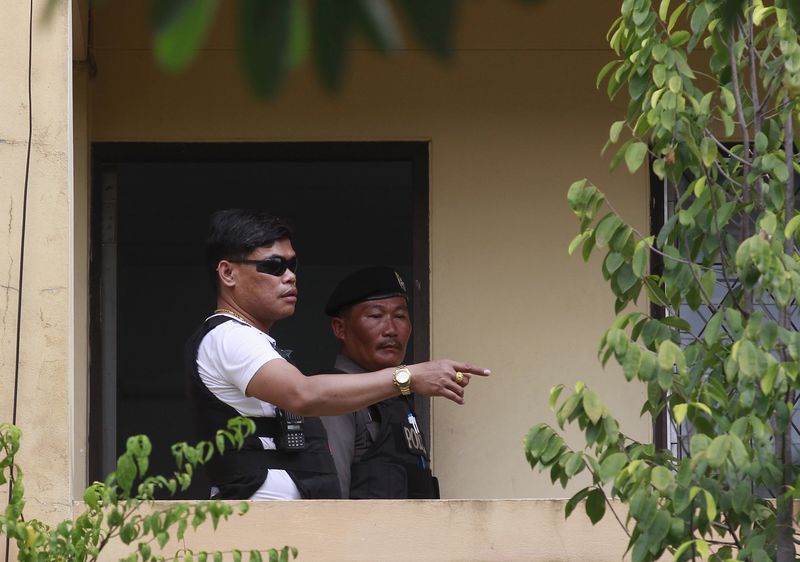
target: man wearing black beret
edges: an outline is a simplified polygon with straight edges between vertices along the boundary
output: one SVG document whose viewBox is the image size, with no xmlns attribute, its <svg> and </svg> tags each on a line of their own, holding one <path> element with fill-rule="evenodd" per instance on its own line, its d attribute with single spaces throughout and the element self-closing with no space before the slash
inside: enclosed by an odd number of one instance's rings
<svg viewBox="0 0 800 562">
<path fill-rule="evenodd" d="M 350 414 L 321 417 L 327 432 L 344 499 L 422 499 L 439 497 L 438 484 L 431 472 L 428 452 L 414 414 L 413 395 L 401 395 L 377 403 Z M 405 355 L 411 329 L 405 283 L 394 269 L 387 267 L 372 267 L 356 271 L 342 280 L 331 295 L 325 310 L 332 319 L 332 331 L 342 345 L 332 371 L 342 373 L 362 373 L 401 366 Z"/>
<path fill-rule="evenodd" d="M 278 218 L 259 210 L 232 209 L 213 213 L 206 249 L 208 270 L 216 290 L 216 307 L 186 344 L 186 366 L 198 437 L 213 440 L 216 432 L 233 416 L 248 416 L 256 426 L 256 434 L 247 438 L 242 448 L 228 450 L 205 465 L 214 497 L 221 499 L 301 499 L 341 497 L 340 486 L 321 422 L 315 416 L 344 414 L 393 397 L 417 393 L 428 396 L 441 396 L 461 405 L 465 388 L 472 375 L 489 375 L 488 369 L 446 359 L 356 375 L 326 374 L 307 378 L 286 359 L 270 332 L 275 323 L 294 314 L 298 297 L 297 282 L 298 260 L 291 241 L 292 231 Z"/>
</svg>

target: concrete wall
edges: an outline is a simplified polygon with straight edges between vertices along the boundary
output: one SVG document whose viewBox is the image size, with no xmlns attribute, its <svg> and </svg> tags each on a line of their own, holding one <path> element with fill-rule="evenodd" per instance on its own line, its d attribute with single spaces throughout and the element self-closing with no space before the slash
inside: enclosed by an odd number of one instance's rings
<svg viewBox="0 0 800 562">
<path fill-rule="evenodd" d="M 252 548 L 267 549 L 290 545 L 299 548 L 298 560 L 302 562 L 326 562 L 337 561 L 360 562 L 389 561 L 484 562 L 620 562 L 629 540 L 611 515 L 593 527 L 584 513 L 577 512 L 565 522 L 563 514 L 563 502 L 550 500 L 475 500 L 346 502 L 321 500 L 313 502 L 254 502 L 246 515 L 222 522 L 214 533 L 205 525 L 195 533 L 189 532 L 184 544 L 169 544 L 164 551 L 164 556 L 174 554 L 178 547 L 227 551 L 238 548 L 247 554 Z M 117 560 L 133 550 L 114 543 L 104 555 L 103 560 Z M 615 503 L 618 514 L 624 518 L 625 508 Z"/>
<path fill-rule="evenodd" d="M 16 460 L 23 467 L 28 500 L 27 517 L 65 517 L 71 513 L 72 484 L 72 440 L 73 386 L 71 296 L 71 209 L 72 201 L 70 169 L 71 39 L 69 32 L 69 3 L 55 3 L 48 19 L 43 18 L 44 2 L 36 4 L 31 18 L 29 2 L 5 2 L 0 5 L 0 19 L 7 30 L 0 39 L 0 66 L 4 77 L 0 84 L 0 215 L 4 226 L 0 230 L 0 422 L 16 421 L 23 431 L 24 445 Z M 32 120 L 24 248 L 21 256 L 26 176 L 29 141 L 29 116 Z M 29 70 L 29 28 L 32 24 L 33 47 Z M 20 337 L 18 377 L 16 368 L 18 328 Z M 20 265 L 24 259 L 24 276 L 20 287 Z M 22 314 L 17 315 L 20 296 L 22 300 Z M 2 494 L 0 501 L 4 507 L 8 497 Z"/>
<path fill-rule="evenodd" d="M 546 404 L 549 387 L 582 379 L 595 386 L 631 434 L 648 439 L 649 423 L 638 418 L 638 407 L 628 408 L 642 397 L 641 389 L 628 385 L 612 370 L 602 372 L 595 357 L 597 342 L 612 318 L 612 301 L 596 267 L 566 255 L 566 247 L 578 228 L 564 198 L 569 183 L 586 175 L 603 187 L 618 210 L 641 228 L 647 227 L 647 176 L 607 175 L 607 162 L 599 156 L 611 123 L 621 112 L 593 87 L 597 70 L 610 58 L 603 37 L 615 14 L 613 3 L 547 2 L 525 7 L 521 2 L 464 1 L 455 58 L 445 66 L 412 48 L 389 60 L 356 44 L 343 91 L 337 98 L 323 94 L 309 67 L 294 74 L 276 101 L 256 100 L 244 83 L 235 50 L 236 11 L 224 8 L 200 56 L 184 74 L 166 75 L 155 68 L 149 46 L 146 12 L 136 3 L 111 2 L 94 10 L 94 46 L 99 74 L 91 83 L 92 141 L 429 140 L 431 147 L 431 257 L 432 355 L 464 359 L 493 368 L 493 378 L 473 382 L 463 408 L 435 400 L 433 407 L 433 462 L 447 498 L 508 498 L 560 496 L 545 477 L 531 474 L 522 454 L 521 439 L 533 422 L 553 419 Z"/>
</svg>

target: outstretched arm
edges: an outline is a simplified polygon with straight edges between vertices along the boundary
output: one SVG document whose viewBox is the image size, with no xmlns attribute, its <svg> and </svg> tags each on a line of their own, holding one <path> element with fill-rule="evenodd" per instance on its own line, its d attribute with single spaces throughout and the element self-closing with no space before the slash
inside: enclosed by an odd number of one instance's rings
<svg viewBox="0 0 800 562">
<path fill-rule="evenodd" d="M 257 371 L 246 388 L 246 394 L 300 415 L 337 415 L 350 412 L 400 394 L 393 382 L 394 368 L 388 368 L 372 373 L 305 376 L 287 361 L 275 359 L 266 363 Z M 411 375 L 411 391 L 426 396 L 441 396 L 459 404 L 464 404 L 464 389 L 472 375 L 488 376 L 489 370 L 465 363 L 448 360 L 439 360 L 407 366 Z M 456 371 L 464 376 L 460 383 L 456 383 Z"/>
</svg>

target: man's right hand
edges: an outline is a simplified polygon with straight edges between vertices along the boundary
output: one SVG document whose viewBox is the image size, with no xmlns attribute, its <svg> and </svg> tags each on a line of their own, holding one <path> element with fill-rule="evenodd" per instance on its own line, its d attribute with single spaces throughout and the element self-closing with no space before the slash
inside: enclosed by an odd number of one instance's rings
<svg viewBox="0 0 800 562">
<path fill-rule="evenodd" d="M 440 396 L 448 399 L 458 404 L 464 404 L 464 389 L 469 383 L 472 375 L 485 376 L 490 375 L 490 370 L 466 363 L 443 359 L 408 366 L 411 376 L 411 392 L 427 396 Z"/>
</svg>

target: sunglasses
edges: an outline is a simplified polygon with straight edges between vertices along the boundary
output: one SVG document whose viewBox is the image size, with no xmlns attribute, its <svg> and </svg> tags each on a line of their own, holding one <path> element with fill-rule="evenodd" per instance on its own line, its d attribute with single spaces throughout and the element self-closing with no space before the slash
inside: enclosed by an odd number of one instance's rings
<svg viewBox="0 0 800 562">
<path fill-rule="evenodd" d="M 228 259 L 227 261 L 234 263 L 251 264 L 255 265 L 258 272 L 274 276 L 280 276 L 284 274 L 287 269 L 294 273 L 297 269 L 298 263 L 296 256 L 288 259 L 278 256 L 272 256 L 262 260 L 243 259 L 239 260 Z"/>
</svg>

